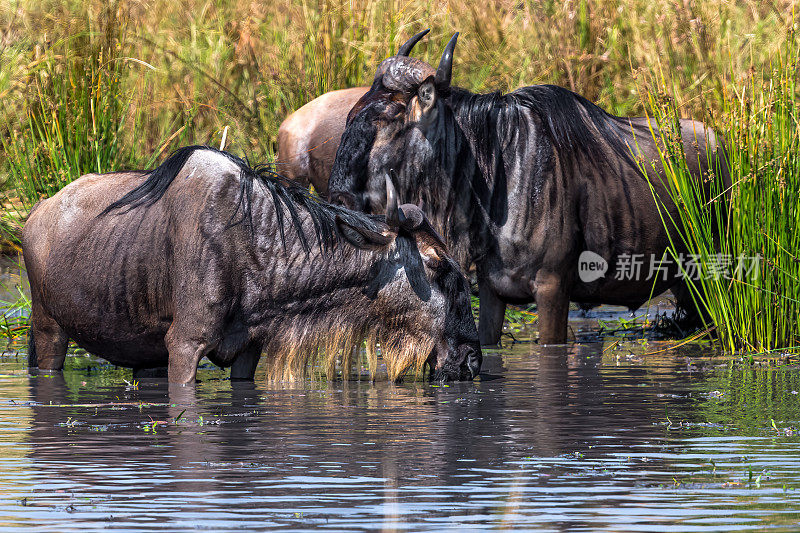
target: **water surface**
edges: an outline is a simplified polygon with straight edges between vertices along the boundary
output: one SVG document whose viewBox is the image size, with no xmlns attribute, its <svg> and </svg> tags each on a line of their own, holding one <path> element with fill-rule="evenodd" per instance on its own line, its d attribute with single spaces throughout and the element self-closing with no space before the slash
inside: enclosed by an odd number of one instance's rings
<svg viewBox="0 0 800 533">
<path fill-rule="evenodd" d="M 533 529 L 545 531 L 797 531 L 800 520 L 800 439 L 800 371 L 778 363 L 753 365 L 694 346 L 661 352 L 673 343 L 607 338 L 558 348 L 525 343 L 487 353 L 481 381 L 443 386 L 415 383 L 326 382 L 230 384 L 224 372 L 209 365 L 199 370 L 200 384 L 170 397 L 165 380 L 144 380 L 132 387 L 130 373 L 88 356 L 71 356 L 63 376 L 28 376 L 24 352 L 8 351 L 0 359 L 0 529 L 33 531 L 150 530 L 352 530 Z M 598 327 L 591 319 L 572 323 L 577 332 Z"/>
<path fill-rule="evenodd" d="M 207 364 L 200 369 L 198 386 L 170 392 L 165 379 L 134 382 L 130 372 L 84 354 L 70 356 L 63 375 L 28 375 L 22 337 L 0 354 L 0 531 L 107 531 L 359 530 L 414 531 L 475 529 L 558 531 L 800 531 L 800 370 L 780 360 L 751 363 L 716 354 L 706 345 L 687 345 L 670 350 L 676 343 L 597 334 L 626 328 L 626 312 L 604 306 L 584 317 L 574 312 L 570 324 L 578 343 L 546 348 L 526 342 L 487 352 L 480 381 L 442 386 L 420 383 L 323 382 L 231 384 L 225 372 Z M 26 286 L 16 264 L 2 267 L 0 299 L 14 300 Z M 535 331 L 519 331 L 515 338 L 535 337 Z"/>
</svg>

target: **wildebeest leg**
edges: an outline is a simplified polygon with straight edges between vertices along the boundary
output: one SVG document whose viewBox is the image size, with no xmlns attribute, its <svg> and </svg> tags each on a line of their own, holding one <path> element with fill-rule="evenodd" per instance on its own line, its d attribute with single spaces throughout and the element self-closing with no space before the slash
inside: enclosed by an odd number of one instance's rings
<svg viewBox="0 0 800 533">
<path fill-rule="evenodd" d="M 693 330 L 701 327 L 705 324 L 713 324 L 707 313 L 700 310 L 695 303 L 687 283 L 682 282 L 670 288 L 675 298 L 677 308 L 675 317 L 677 326 L 683 331 Z"/>
<path fill-rule="evenodd" d="M 62 370 L 65 362 L 68 340 L 67 335 L 54 319 L 45 312 L 40 305 L 34 303 L 32 307 L 29 345 L 29 366 L 39 368 L 43 370 Z"/>
<path fill-rule="evenodd" d="M 198 362 L 213 347 L 200 335 L 190 333 L 186 327 L 182 327 L 178 322 L 174 321 L 170 327 L 165 338 L 168 354 L 168 379 L 171 384 L 191 384 L 195 382 Z"/>
<path fill-rule="evenodd" d="M 536 290 L 536 300 L 539 317 L 539 344 L 558 344 L 566 342 L 567 334 L 567 325 L 569 306 L 569 297 L 563 280 L 560 275 L 540 271 L 536 276 L 535 284 Z"/>
<path fill-rule="evenodd" d="M 506 306 L 500 299 L 488 283 L 479 281 L 479 322 L 478 331 L 480 344 L 483 346 L 497 346 L 500 342 Z"/>
<path fill-rule="evenodd" d="M 234 361 L 231 367 L 230 380 L 242 380 L 253 381 L 256 369 L 261 356 L 262 348 L 260 344 L 249 345 L 242 353 L 240 353 Z"/>
</svg>

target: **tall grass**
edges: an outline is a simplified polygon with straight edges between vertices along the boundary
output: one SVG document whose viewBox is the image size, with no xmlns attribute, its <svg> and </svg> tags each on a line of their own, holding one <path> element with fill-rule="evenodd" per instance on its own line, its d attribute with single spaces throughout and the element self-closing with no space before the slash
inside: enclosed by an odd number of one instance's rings
<svg viewBox="0 0 800 533">
<path fill-rule="evenodd" d="M 71 181 L 86 172 L 99 172 L 125 162 L 126 154 L 119 135 L 125 120 L 125 102 L 120 97 L 121 63 L 115 53 L 115 38 L 112 34 L 99 45 L 86 27 L 82 32 L 55 43 L 49 53 L 38 53 L 28 70 L 26 96 L 19 123 L 7 122 L 3 145 L 9 163 L 9 177 L 17 187 L 20 197 L 28 202 L 51 195 Z M 4 117 L 7 121 L 17 117 Z"/>
<path fill-rule="evenodd" d="M 666 76 L 649 98 L 650 108 L 663 147 L 660 164 L 664 164 L 673 200 L 678 204 L 679 220 L 666 222 L 679 222 L 684 229 L 673 244 L 673 254 L 684 245 L 705 269 L 696 280 L 688 277 L 694 298 L 708 313 L 716 328 L 720 342 L 730 351 L 743 350 L 773 351 L 800 348 L 800 234 L 796 228 L 800 227 L 800 100 L 797 84 L 800 48 L 794 24 L 790 24 L 783 43 L 768 68 L 762 71 L 751 71 L 745 79 L 725 89 L 721 110 L 707 117 L 726 141 L 733 186 L 728 190 L 707 175 L 701 183 L 690 176 L 678 134 L 677 121 L 680 111 L 671 94 L 671 85 Z M 708 181 L 713 185 L 710 192 L 705 190 Z"/>
<path fill-rule="evenodd" d="M 775 48 L 775 35 L 793 0 L 731 2 L 727 0 L 684 1 L 665 5 L 644 0 L 552 0 L 529 2 L 498 0 L 480 4 L 465 0 L 430 0 L 286 0 L 279 2 L 191 0 L 179 1 L 20 0 L 0 6 L 0 92 L 0 123 L 12 126 L 0 134 L 5 141 L 0 149 L 14 160 L 35 152 L 45 157 L 41 145 L 50 142 L 58 128 L 48 113 L 57 109 L 58 125 L 73 137 L 50 151 L 53 164 L 40 160 L 40 181 L 32 190 L 45 195 L 82 171 L 145 165 L 180 128 L 182 133 L 170 141 L 170 148 L 182 142 L 218 142 L 225 126 L 236 149 L 257 159 L 269 159 L 274 152 L 278 125 L 288 113 L 325 91 L 370 83 L 378 62 L 393 52 L 409 36 L 424 27 L 433 28 L 429 37 L 418 45 L 413 55 L 435 64 L 453 31 L 463 32 L 455 55 L 454 83 L 476 91 L 507 90 L 534 83 L 557 83 L 578 92 L 620 115 L 644 111 L 631 70 L 648 69 L 666 57 L 673 66 L 682 99 L 697 111 L 699 86 L 719 86 L 716 75 L 733 56 L 737 75 L 764 64 Z M 739 51 L 745 43 L 753 53 L 744 59 Z M 29 174 L 27 168 L 11 172 L 18 177 Z M 9 172 L 8 163 L 0 162 L 0 173 Z M 82 153 L 96 142 L 91 155 Z"/>
<path fill-rule="evenodd" d="M 136 143 L 130 141 L 146 117 L 140 105 L 142 71 L 154 68 L 140 60 L 125 55 L 128 20 L 122 19 L 115 3 L 107 4 L 97 18 L 103 22 L 97 26 L 89 13 L 70 22 L 70 33 L 47 45 L 35 44 L 16 95 L 21 96 L 19 108 L 13 110 L 5 109 L 0 118 L 0 146 L 4 153 L 9 191 L 21 204 L 20 208 L 27 212 L 38 199 L 52 195 L 65 185 L 83 174 L 128 168 L 151 156 L 147 153 L 143 158 L 136 153 Z"/>
</svg>

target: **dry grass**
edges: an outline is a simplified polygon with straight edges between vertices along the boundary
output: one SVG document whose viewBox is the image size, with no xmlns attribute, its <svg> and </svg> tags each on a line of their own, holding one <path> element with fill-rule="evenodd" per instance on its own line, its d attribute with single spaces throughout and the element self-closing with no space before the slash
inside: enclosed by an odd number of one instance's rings
<svg viewBox="0 0 800 533">
<path fill-rule="evenodd" d="M 287 113 L 328 90 L 370 83 L 376 64 L 419 28 L 432 27 L 432 33 L 415 49 L 415 55 L 435 64 L 450 33 L 461 30 L 454 68 L 456 84 L 478 91 L 507 90 L 534 83 L 557 83 L 580 93 L 618 114 L 640 114 L 642 108 L 634 73 L 663 63 L 674 74 L 687 114 L 697 114 L 708 101 L 715 106 L 728 77 L 744 77 L 750 68 L 761 68 L 777 46 L 791 11 L 791 2 L 678 1 L 666 4 L 644 0 L 519 2 L 503 0 L 479 4 L 462 0 L 443 2 L 428 0 L 369 2 L 362 0 L 288 1 L 277 3 L 244 1 L 218 2 L 207 0 L 162 1 L 66 2 L 25 0 L 0 6 L 0 97 L 5 151 L 24 134 L 32 113 L 46 113 L 54 107 L 75 106 L 79 114 L 96 121 L 100 110 L 88 109 L 93 98 L 109 105 L 113 139 L 80 137 L 81 146 L 48 146 L 49 152 L 90 150 L 107 157 L 87 157 L 88 164 L 66 153 L 68 171 L 58 171 L 55 186 L 85 171 L 147 165 L 155 155 L 185 142 L 218 143 L 225 125 L 235 149 L 261 160 L 273 155 L 278 126 Z M 72 94 L 54 94 L 46 84 L 53 79 L 66 78 L 76 83 Z M 35 134 L 28 151 L 51 141 Z M 117 143 L 112 154 L 103 144 Z M 92 86 L 105 93 L 91 96 Z"/>
</svg>

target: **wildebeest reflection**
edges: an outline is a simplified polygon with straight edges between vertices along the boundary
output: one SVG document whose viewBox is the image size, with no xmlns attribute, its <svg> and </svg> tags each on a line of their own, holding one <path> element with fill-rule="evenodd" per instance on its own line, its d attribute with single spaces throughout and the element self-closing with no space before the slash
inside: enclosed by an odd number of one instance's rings
<svg viewBox="0 0 800 533">
<path fill-rule="evenodd" d="M 590 305 L 608 303 L 637 308 L 650 297 L 672 288 L 681 307 L 695 308 L 673 262 L 666 276 L 617 276 L 613 275 L 625 256 L 661 259 L 675 233 L 666 231 L 653 194 L 666 205 L 666 220 L 679 220 L 677 209 L 667 192 L 662 167 L 642 173 L 631 150 L 647 162 L 658 160 L 657 146 L 644 118 L 616 118 L 573 92 L 548 84 L 526 87 L 510 93 L 476 94 L 451 86 L 452 62 L 457 33 L 447 46 L 437 69 L 413 57 L 393 56 L 380 63 L 371 88 L 354 107 L 340 145 L 329 182 L 329 199 L 370 213 L 384 206 L 383 182 L 394 170 L 398 189 L 404 198 L 421 205 L 464 269 L 474 263 L 479 286 L 480 306 L 479 336 L 482 344 L 496 344 L 500 337 L 506 303 L 537 302 L 541 343 L 558 343 L 566 341 L 569 300 Z M 685 120 L 680 124 L 689 170 L 699 183 L 713 169 L 725 186 L 731 184 L 725 158 L 713 132 L 699 122 Z M 592 251 L 608 263 L 608 275 L 586 283 L 578 277 L 578 258 L 583 251 Z M 701 184 L 710 199 L 711 179 Z"/>
<path fill-rule="evenodd" d="M 351 348 L 365 339 L 372 347 L 378 341 L 391 379 L 398 379 L 409 369 L 430 365 L 434 379 L 469 379 L 479 372 L 481 353 L 470 309 L 468 284 L 423 214 L 413 205 L 398 206 L 390 183 L 386 218 L 369 216 L 324 203 L 301 188 L 284 182 L 264 167 L 252 168 L 238 157 L 206 147 L 180 148 L 154 171 L 86 175 L 35 207 L 23 231 L 24 257 L 32 289 L 30 364 L 45 369 L 62 369 L 68 339 L 117 365 L 143 368 L 167 365 L 170 383 L 193 383 L 198 362 L 204 355 L 219 366 L 231 366 L 233 379 L 252 379 L 263 347 L 269 354 L 273 379 L 295 379 L 305 375 L 310 357 L 324 354 L 329 376 L 333 375 L 337 353 L 343 358 L 342 370 L 349 371 Z"/>
<path fill-rule="evenodd" d="M 25 433 L 17 446 L 30 452 L 22 463 L 26 475 L 9 475 L 10 500 L 19 480 L 30 479 L 29 521 L 93 524 L 114 518 L 113 527 L 139 530 L 155 523 L 186 527 L 218 529 L 223 519 L 228 528 L 262 529 L 265 518 L 297 529 L 323 522 L 344 530 L 372 527 L 384 517 L 391 527 L 400 519 L 430 527 L 431 523 L 451 523 L 456 512 L 485 526 L 487 516 L 497 521 L 500 513 L 526 513 L 537 524 L 543 512 L 561 505 L 566 491 L 587 508 L 597 503 L 599 485 L 613 504 L 620 492 L 628 494 L 633 478 L 645 473 L 645 482 L 666 479 L 675 471 L 673 459 L 653 457 L 653 443 L 660 447 L 668 431 L 661 425 L 667 404 L 674 419 L 706 421 L 703 402 L 690 398 L 667 400 L 685 378 L 668 365 L 622 366 L 599 344 L 564 347 L 517 346 L 514 350 L 490 355 L 489 365 L 502 359 L 504 379 L 490 383 L 461 383 L 446 387 L 370 385 L 357 382 L 324 385 L 244 383 L 228 388 L 208 378 L 201 388 L 178 388 L 179 395 L 167 397 L 162 386 L 145 380 L 137 390 L 126 390 L 113 370 L 77 370 L 87 382 L 38 376 L 29 378 L 30 394 L 18 393 L 18 405 L 5 401 L 0 410 Z M 579 528 L 588 530 L 606 516 L 594 517 L 578 512 Z M 644 454 L 652 459 L 646 463 L 625 459 Z M 665 360 L 684 361 L 682 357 L 667 355 Z M 157 421 L 156 432 L 144 431 Z"/>
</svg>

